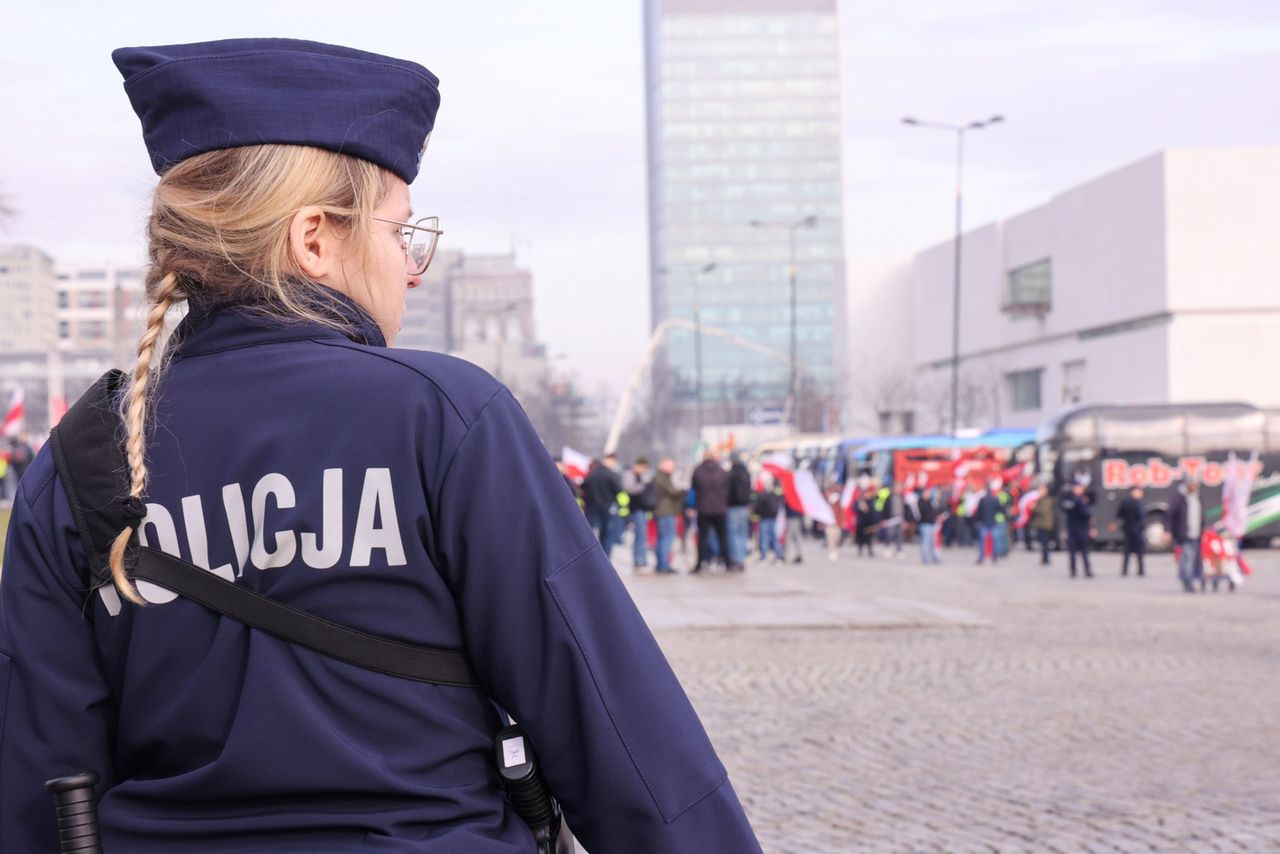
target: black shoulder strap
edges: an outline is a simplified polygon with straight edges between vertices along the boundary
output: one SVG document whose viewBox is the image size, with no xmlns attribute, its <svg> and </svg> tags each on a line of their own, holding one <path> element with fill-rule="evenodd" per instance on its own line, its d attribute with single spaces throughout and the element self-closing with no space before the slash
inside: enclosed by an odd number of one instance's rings
<svg viewBox="0 0 1280 854">
<path fill-rule="evenodd" d="M 371 635 L 333 623 L 252 591 L 157 549 L 139 546 L 137 562 L 130 575 L 135 579 L 149 581 L 247 625 L 330 657 L 367 669 L 417 681 L 462 687 L 479 687 L 466 659 L 460 652 L 418 646 Z"/>
<path fill-rule="evenodd" d="M 363 668 L 416 681 L 459 687 L 480 687 L 464 654 L 457 651 L 418 646 L 363 633 L 331 622 L 275 601 L 159 550 L 134 545 L 129 554 L 137 558 L 132 577 L 152 582 L 246 625 L 327 656 Z M 92 590 L 110 582 L 109 549 L 116 536 L 127 527 L 137 528 L 140 519 L 129 494 L 122 424 L 117 408 L 118 395 L 127 379 L 121 371 L 108 371 L 66 414 L 51 435 L 55 462 L 90 564 Z"/>
<path fill-rule="evenodd" d="M 116 537 L 128 526 L 136 526 L 137 520 L 127 511 L 128 469 L 124 449 L 123 427 L 118 408 L 119 395 L 128 380 L 122 371 L 112 369 L 102 376 L 67 412 L 51 432 L 50 441 L 58 474 L 65 489 L 91 572 L 90 587 L 94 589 L 110 581 L 109 550 Z"/>
</svg>

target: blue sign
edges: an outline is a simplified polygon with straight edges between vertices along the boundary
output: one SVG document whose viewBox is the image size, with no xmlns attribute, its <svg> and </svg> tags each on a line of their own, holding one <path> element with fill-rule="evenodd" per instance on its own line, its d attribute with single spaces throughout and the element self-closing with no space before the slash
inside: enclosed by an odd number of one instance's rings
<svg viewBox="0 0 1280 854">
<path fill-rule="evenodd" d="M 750 409 L 747 414 L 747 419 L 748 423 L 758 426 L 763 425 L 780 424 L 784 422 L 785 408 L 780 406 L 773 407 L 759 406 L 755 406 Z"/>
</svg>

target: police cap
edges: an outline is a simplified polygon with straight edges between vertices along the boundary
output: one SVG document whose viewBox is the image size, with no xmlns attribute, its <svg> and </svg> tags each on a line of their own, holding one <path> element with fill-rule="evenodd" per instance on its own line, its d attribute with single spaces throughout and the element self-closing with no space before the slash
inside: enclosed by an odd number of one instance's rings
<svg viewBox="0 0 1280 854">
<path fill-rule="evenodd" d="M 125 80 L 124 87 L 142 124 L 144 139 L 157 175 L 184 159 L 210 151 L 256 144 L 290 144 L 314 146 L 355 156 L 382 166 L 410 184 L 416 176 L 440 102 L 437 77 L 418 63 L 338 46 L 293 39 L 265 38 L 226 40 L 167 46 L 119 48 L 111 56 Z"/>
</svg>

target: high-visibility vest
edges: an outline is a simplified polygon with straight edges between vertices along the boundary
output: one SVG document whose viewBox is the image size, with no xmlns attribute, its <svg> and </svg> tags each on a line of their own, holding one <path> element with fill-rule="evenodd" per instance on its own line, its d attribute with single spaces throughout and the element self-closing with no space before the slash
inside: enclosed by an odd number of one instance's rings
<svg viewBox="0 0 1280 854">
<path fill-rule="evenodd" d="M 996 495 L 1000 509 L 996 517 L 997 522 L 1002 524 L 1008 521 L 1004 510 L 1010 506 L 1011 498 L 1006 492 L 1002 491 Z"/>
</svg>

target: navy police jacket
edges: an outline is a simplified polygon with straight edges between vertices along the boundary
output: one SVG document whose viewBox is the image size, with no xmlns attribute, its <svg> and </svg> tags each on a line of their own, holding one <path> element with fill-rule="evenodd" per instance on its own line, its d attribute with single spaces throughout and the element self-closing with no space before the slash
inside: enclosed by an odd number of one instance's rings
<svg viewBox="0 0 1280 854">
<path fill-rule="evenodd" d="M 55 817 L 43 780 L 84 769 L 100 773 L 100 820 L 108 852 L 533 852 L 532 834 L 502 799 L 493 754 L 498 721 L 490 696 L 525 726 L 574 833 L 591 852 L 747 852 L 760 850 L 733 788 L 685 694 L 519 406 L 507 390 L 481 369 L 439 354 L 387 349 L 380 332 L 344 299 L 334 299 L 354 325 L 347 336 L 319 324 L 267 321 L 242 308 L 194 307 L 178 329 L 176 355 L 160 383 L 148 440 L 149 479 L 141 539 L 256 591 L 352 628 L 410 643 L 465 650 L 485 690 L 423 684 L 356 668 L 276 639 L 152 586 L 141 585 L 149 607 L 122 602 L 110 586 L 85 595 L 87 570 L 67 500 L 47 447 L 23 478 L 8 531 L 0 590 L 0 852 L 56 851 Z"/>
</svg>

